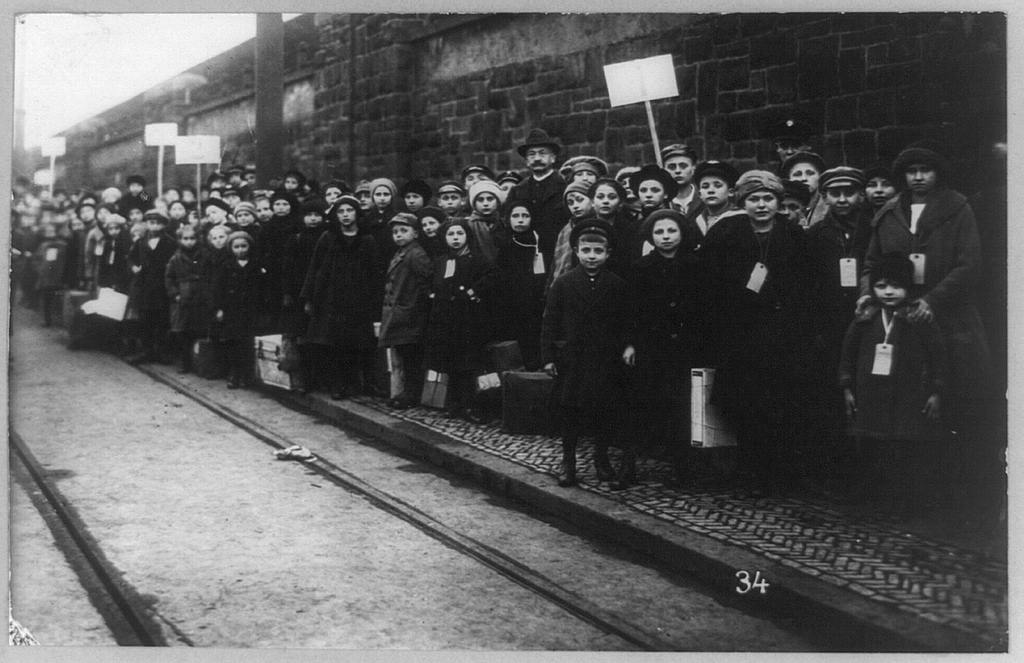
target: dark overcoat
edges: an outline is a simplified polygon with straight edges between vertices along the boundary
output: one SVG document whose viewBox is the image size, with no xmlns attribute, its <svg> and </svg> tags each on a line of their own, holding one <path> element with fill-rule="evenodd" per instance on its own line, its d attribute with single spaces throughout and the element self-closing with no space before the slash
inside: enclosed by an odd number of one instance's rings
<svg viewBox="0 0 1024 663">
<path fill-rule="evenodd" d="M 557 376 L 554 392 L 555 403 L 563 408 L 592 410 L 597 409 L 613 410 L 621 407 L 624 375 L 623 354 L 628 311 L 625 281 L 605 268 L 591 279 L 582 267 L 576 267 L 557 279 L 549 290 L 542 322 L 541 345 L 542 364 L 556 363 Z"/>
<path fill-rule="evenodd" d="M 59 290 L 72 285 L 68 279 L 67 269 L 69 249 L 66 241 L 60 238 L 44 239 L 37 249 L 35 256 L 36 274 L 37 274 L 36 287 L 40 290 Z"/>
<path fill-rule="evenodd" d="M 910 323 L 900 311 L 895 315 L 889 341 L 895 347 L 893 365 L 889 376 L 872 375 L 876 344 L 883 343 L 885 336 L 880 310 L 876 307 L 871 313 L 851 323 L 843 341 L 839 374 L 839 386 L 852 389 L 856 399 L 856 413 L 849 430 L 850 434 L 895 441 L 903 440 L 934 441 L 945 439 L 947 433 L 941 422 L 931 421 L 922 414 L 922 409 L 932 393 L 944 397 L 946 364 L 941 334 L 934 323 Z"/>
<path fill-rule="evenodd" d="M 184 332 L 197 337 L 206 335 L 209 331 L 210 311 L 210 283 L 203 279 L 207 269 L 203 263 L 211 258 L 204 249 L 197 246 L 190 252 L 186 252 L 180 247 L 170 260 L 165 271 L 165 284 L 170 303 L 170 330 L 176 332 Z"/>
<path fill-rule="evenodd" d="M 132 280 L 132 275 L 128 263 L 128 255 L 132 245 L 130 234 L 127 230 L 123 229 L 115 236 L 105 233 L 102 244 L 103 254 L 97 258 L 96 271 L 96 284 L 100 287 L 110 287 L 121 293 L 128 294 Z"/>
<path fill-rule="evenodd" d="M 310 317 L 304 312 L 300 297 L 318 241 L 325 231 L 320 225 L 314 228 L 305 227 L 290 236 L 286 242 L 281 266 L 282 296 L 289 298 L 290 304 L 282 306 L 281 328 L 284 333 L 296 336 L 306 335 Z"/>
<path fill-rule="evenodd" d="M 874 263 L 885 253 L 896 252 L 904 254 L 921 253 L 925 255 L 924 285 L 911 286 L 910 296 L 923 298 L 932 308 L 950 359 L 950 389 L 956 402 L 979 397 L 989 387 L 991 371 L 989 347 L 976 304 L 975 289 L 981 267 L 981 252 L 979 235 L 974 214 L 965 197 L 952 189 L 938 188 L 928 195 L 914 235 L 910 231 L 910 197 L 904 191 L 884 205 L 875 216 L 873 231 L 865 259 L 865 268 L 861 282 L 861 294 L 870 294 L 869 272 Z"/>
<path fill-rule="evenodd" d="M 227 340 L 249 339 L 255 335 L 254 331 L 261 304 L 264 300 L 263 290 L 267 275 L 260 265 L 258 259 L 250 258 L 244 266 L 234 258 L 223 262 L 221 268 L 217 270 L 213 290 L 213 298 L 214 310 L 223 310 L 223 320 L 218 326 L 220 337 Z"/>
<path fill-rule="evenodd" d="M 810 337 L 807 319 L 811 274 L 808 263 L 805 231 L 782 215 L 777 215 L 763 247 L 759 242 L 748 217 L 732 217 L 722 220 L 708 231 L 701 253 L 709 282 L 709 293 L 714 304 L 711 336 L 716 343 L 711 360 L 718 364 L 712 398 L 729 418 L 747 418 L 755 422 L 793 421 L 805 398 L 813 366 L 807 366 Z M 765 263 L 769 275 L 758 293 L 746 287 L 756 262 Z"/>
<path fill-rule="evenodd" d="M 483 346 L 493 339 L 493 322 L 491 314 L 497 275 L 495 265 L 481 256 L 467 252 L 457 256 L 441 256 L 435 260 L 430 297 L 431 303 L 425 346 L 425 367 L 442 372 L 479 372 L 484 369 Z M 446 265 L 449 258 L 455 261 L 454 276 L 445 279 Z"/>
<path fill-rule="evenodd" d="M 428 321 L 430 308 L 430 294 L 433 271 L 433 263 L 417 240 L 399 249 L 390 261 L 385 278 L 381 316 L 381 329 L 379 343 L 382 347 L 422 343 Z"/>
<path fill-rule="evenodd" d="M 260 227 L 260 243 L 256 245 L 254 253 L 266 273 L 266 277 L 263 292 L 262 312 L 265 324 L 269 327 L 268 331 L 277 332 L 283 331 L 282 313 L 284 288 L 283 275 L 283 267 L 285 248 L 289 238 L 297 232 L 301 226 L 301 220 L 294 214 L 283 216 L 275 215 Z"/>
<path fill-rule="evenodd" d="M 627 341 L 637 351 L 632 383 L 636 386 L 629 398 L 639 426 L 646 435 L 660 442 L 689 443 L 689 428 L 691 368 L 704 366 L 703 346 L 709 324 L 709 304 L 704 295 L 698 257 L 692 252 L 679 251 L 673 258 L 666 258 L 656 251 L 639 260 L 627 284 L 628 302 L 631 310 L 627 327 Z"/>
<path fill-rule="evenodd" d="M 150 237 L 144 237 L 133 244 L 130 250 L 128 261 L 130 266 L 141 266 L 141 270 L 135 274 L 132 287 L 132 299 L 135 308 L 139 310 L 168 310 L 169 303 L 165 281 L 166 266 L 177 249 L 176 241 L 166 234 L 161 234 L 155 247 L 150 248 Z"/>
<path fill-rule="evenodd" d="M 534 274 L 534 267 L 538 238 L 534 231 L 510 234 L 499 248 L 497 264 L 499 283 L 496 299 L 495 316 L 498 334 L 504 340 L 517 340 L 528 368 L 532 370 L 539 368 L 540 354 L 540 335 L 544 306 L 544 291 L 547 278 L 546 273 Z"/>
<path fill-rule="evenodd" d="M 306 337 L 307 342 L 343 347 L 347 351 L 372 349 L 375 344 L 373 324 L 380 314 L 381 278 L 376 242 L 371 235 L 344 236 L 340 231 L 328 231 L 321 235 L 316 244 L 299 297 L 301 301 L 311 303 L 313 308 Z"/>
</svg>

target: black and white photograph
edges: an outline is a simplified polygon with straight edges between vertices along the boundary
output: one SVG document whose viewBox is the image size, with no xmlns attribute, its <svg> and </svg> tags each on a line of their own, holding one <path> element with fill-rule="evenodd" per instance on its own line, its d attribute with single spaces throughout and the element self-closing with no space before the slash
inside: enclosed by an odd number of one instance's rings
<svg viewBox="0 0 1024 663">
<path fill-rule="evenodd" d="M 8 222 L 7 453 L 9 660 L 98 660 L 147 648 L 197 648 L 206 660 L 310 660 L 419 653 L 440 661 L 501 653 L 522 661 L 550 653 L 685 654 L 1009 654 L 1014 500 L 1007 453 L 1011 422 L 1008 194 L 1014 21 L 1007 7 L 776 5 L 424 6 L 334 4 L 261 7 L 250 4 L 46 6 L 21 0 L 5 12 L 10 170 L 0 217 Z"/>
</svg>

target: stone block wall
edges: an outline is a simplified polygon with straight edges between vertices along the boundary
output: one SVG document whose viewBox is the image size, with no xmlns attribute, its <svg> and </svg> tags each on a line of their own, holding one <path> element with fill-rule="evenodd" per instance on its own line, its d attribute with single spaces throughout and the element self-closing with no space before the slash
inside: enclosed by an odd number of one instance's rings
<svg viewBox="0 0 1024 663">
<path fill-rule="evenodd" d="M 766 127 L 795 111 L 811 119 L 818 131 L 815 145 L 829 163 L 859 165 L 893 157 L 905 144 L 924 137 L 940 140 L 966 177 L 995 141 L 1006 140 L 1005 16 L 997 14 L 855 14 L 657 15 L 497 15 L 470 17 L 448 27 L 436 17 L 420 15 L 319 16 L 317 116 L 318 157 L 338 164 L 340 173 L 440 179 L 455 176 L 466 163 L 483 162 L 497 170 L 522 166 L 514 148 L 532 127 L 540 126 L 561 139 L 567 154 L 600 154 L 614 165 L 654 161 L 654 155 L 643 104 L 610 108 L 602 70 L 604 64 L 668 53 L 674 56 L 680 97 L 653 103 L 661 143 L 688 141 L 706 158 L 731 159 L 740 169 L 770 162 L 772 154 Z M 495 50 L 513 59 L 499 63 Z"/>
<path fill-rule="evenodd" d="M 542 127 L 562 141 L 568 154 L 595 153 L 616 166 L 655 160 L 643 104 L 610 108 L 602 68 L 606 64 L 667 53 L 673 54 L 680 94 L 677 98 L 652 102 L 661 144 L 685 140 L 706 158 L 729 159 L 739 168 L 770 164 L 773 155 L 766 127 L 793 112 L 809 117 L 818 131 L 813 143 L 830 164 L 865 165 L 877 159 L 889 160 L 908 143 L 924 137 L 940 140 L 957 168 L 959 188 L 970 193 L 978 184 L 971 179 L 993 142 L 1006 140 L 1006 22 L 1003 14 L 928 13 L 762 14 L 505 14 L 474 15 L 308 14 L 286 24 L 286 80 L 295 105 L 312 104 L 286 124 L 285 167 L 297 167 L 316 179 L 386 176 L 438 180 L 456 176 L 466 163 L 483 162 L 497 170 L 522 167 L 515 149 L 532 127 Z M 89 168 L 86 152 L 122 140 L 141 140 L 143 123 L 173 116 L 202 118 L 204 113 L 231 116 L 222 107 L 252 103 L 252 43 L 248 42 L 190 71 L 205 76 L 209 83 L 185 93 L 168 93 L 168 82 L 69 131 L 68 180 L 97 185 L 116 181 L 128 171 L 155 172 L 155 164 L 130 164 L 119 170 Z M 222 136 L 227 161 L 248 161 L 253 148 L 248 126 L 239 126 Z"/>
</svg>

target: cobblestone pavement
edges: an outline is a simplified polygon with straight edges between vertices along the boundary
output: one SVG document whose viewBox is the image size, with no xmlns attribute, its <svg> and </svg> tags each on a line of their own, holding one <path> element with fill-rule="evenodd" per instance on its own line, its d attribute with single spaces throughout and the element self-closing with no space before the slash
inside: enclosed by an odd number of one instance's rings
<svg viewBox="0 0 1024 663">
<path fill-rule="evenodd" d="M 649 457 L 640 462 L 637 472 L 643 483 L 621 492 L 614 492 L 596 479 L 591 461 L 592 446 L 584 442 L 579 451 L 581 488 L 614 499 L 636 510 L 722 542 L 739 547 L 817 579 L 940 624 L 974 634 L 992 643 L 993 650 L 1005 650 L 1007 639 L 1007 566 L 1005 560 L 967 546 L 916 533 L 881 515 L 854 515 L 822 499 L 753 497 L 736 488 L 702 488 L 699 480 L 694 489 L 670 488 L 665 483 L 672 475 L 669 464 Z M 498 423 L 479 425 L 442 416 L 440 412 L 422 406 L 396 412 L 376 398 L 361 397 L 353 399 L 363 405 L 424 426 L 470 446 L 534 470 L 555 476 L 562 455 L 558 439 L 540 435 L 515 435 L 502 432 Z"/>
</svg>

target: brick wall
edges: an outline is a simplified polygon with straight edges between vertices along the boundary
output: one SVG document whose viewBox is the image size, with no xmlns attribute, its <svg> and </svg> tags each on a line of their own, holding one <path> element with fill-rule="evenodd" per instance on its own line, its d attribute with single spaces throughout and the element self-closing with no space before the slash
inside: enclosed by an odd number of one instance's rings
<svg viewBox="0 0 1024 663">
<path fill-rule="evenodd" d="M 532 127 L 541 126 L 563 141 L 568 155 L 588 153 L 604 156 L 613 166 L 654 161 L 643 105 L 609 108 L 602 68 L 603 64 L 667 53 L 673 54 L 681 96 L 653 103 L 661 143 L 688 141 L 706 158 L 730 159 L 743 169 L 772 159 L 766 127 L 794 111 L 811 118 L 819 134 L 814 142 L 828 163 L 864 165 L 878 158 L 891 159 L 906 143 L 929 136 L 944 143 L 962 178 L 954 183 L 967 192 L 977 184 L 969 179 L 993 142 L 1006 139 L 1006 24 L 1001 14 L 850 14 L 444 15 L 310 14 L 287 24 L 286 57 L 293 72 L 308 66 L 313 109 L 287 126 L 286 162 L 320 179 L 383 175 L 438 180 L 456 175 L 466 163 L 483 162 L 498 170 L 522 166 L 515 149 Z M 241 46 L 195 69 L 212 82 L 193 92 L 191 107 L 214 104 L 251 85 L 251 44 Z M 83 143 L 104 144 L 103 134 L 137 133 L 153 108 L 142 103 L 142 111 L 105 113 L 103 128 Z M 252 147 L 243 126 L 224 143 L 244 160 Z"/>
<path fill-rule="evenodd" d="M 707 158 L 731 159 L 741 168 L 770 161 L 772 155 L 766 127 L 794 110 L 812 119 L 820 135 L 814 142 L 828 163 L 864 165 L 878 158 L 891 159 L 907 142 L 926 137 L 940 140 L 966 175 L 996 140 L 1005 140 L 1005 17 L 997 14 L 931 14 L 849 14 L 663 15 L 650 16 L 506 15 L 483 17 L 445 29 L 429 16 L 338 16 L 319 19 L 317 115 L 329 124 L 319 129 L 318 152 L 344 164 L 347 156 L 357 173 L 440 179 L 454 175 L 468 162 L 483 162 L 497 169 L 522 166 L 514 148 L 535 125 L 561 138 L 568 154 L 597 153 L 616 165 L 654 160 L 643 105 L 609 108 L 602 69 L 603 64 L 665 53 L 674 54 L 680 97 L 653 103 L 661 142 L 687 141 Z M 513 59 L 497 64 L 492 52 L 498 50 Z"/>
</svg>

